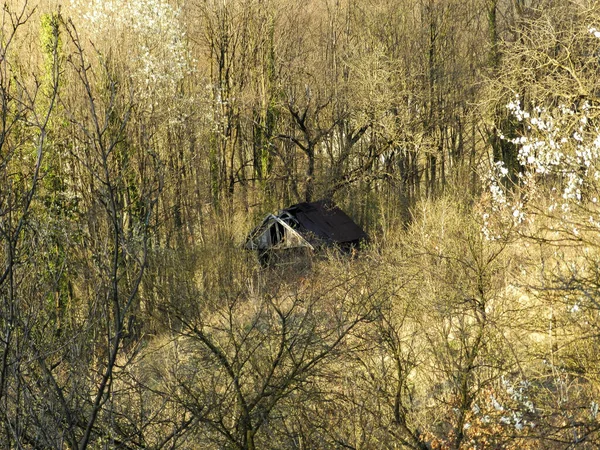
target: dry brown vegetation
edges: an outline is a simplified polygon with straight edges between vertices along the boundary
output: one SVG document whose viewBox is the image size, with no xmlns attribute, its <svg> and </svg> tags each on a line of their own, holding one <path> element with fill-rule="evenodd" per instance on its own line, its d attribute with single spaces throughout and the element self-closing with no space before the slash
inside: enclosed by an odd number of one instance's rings
<svg viewBox="0 0 600 450">
<path fill-rule="evenodd" d="M 554 202 L 573 179 L 566 169 L 526 179 L 518 143 L 508 140 L 536 133 L 505 108 L 518 93 L 522 109 L 542 106 L 565 119 L 555 140 L 572 138 L 585 118 L 584 140 L 597 138 L 600 10 L 594 1 L 509 0 L 147 0 L 68 2 L 12 0 L 4 3 L 0 21 L 0 447 L 12 449 L 470 449 L 597 448 L 600 444 L 600 268 L 598 179 L 582 159 L 567 210 Z M 331 197 L 371 234 L 371 244 L 352 260 L 333 251 L 302 261 L 263 269 L 242 246 L 246 234 L 266 212 L 295 203 Z M 506 169 L 500 182 L 507 199 L 501 204 L 487 185 L 491 167 Z M 562 150 L 575 156 L 583 151 L 577 145 Z"/>
</svg>

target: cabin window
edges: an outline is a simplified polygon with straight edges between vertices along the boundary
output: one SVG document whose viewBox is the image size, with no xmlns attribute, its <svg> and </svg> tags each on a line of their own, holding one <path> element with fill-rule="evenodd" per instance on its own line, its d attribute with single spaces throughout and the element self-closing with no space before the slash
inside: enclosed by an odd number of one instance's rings
<svg viewBox="0 0 600 450">
<path fill-rule="evenodd" d="M 284 226 L 278 222 L 276 222 L 271 226 L 270 231 L 271 243 L 272 245 L 276 245 L 283 241 L 284 239 Z"/>
</svg>

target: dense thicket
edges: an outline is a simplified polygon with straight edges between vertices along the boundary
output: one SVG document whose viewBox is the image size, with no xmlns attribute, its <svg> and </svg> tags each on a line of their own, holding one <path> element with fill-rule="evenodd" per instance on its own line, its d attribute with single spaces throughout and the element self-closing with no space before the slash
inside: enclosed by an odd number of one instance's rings
<svg viewBox="0 0 600 450">
<path fill-rule="evenodd" d="M 600 133 L 598 122 L 600 10 L 594 1 L 514 0 L 72 0 L 67 4 L 11 0 L 2 5 L 0 36 L 0 447 L 13 449 L 88 448 L 155 449 L 331 449 L 596 448 L 600 443 L 599 403 L 600 385 L 600 207 Z M 332 198 L 371 234 L 371 244 L 352 260 L 334 251 L 294 264 L 264 269 L 241 247 L 247 233 L 264 214 L 292 203 Z"/>
</svg>

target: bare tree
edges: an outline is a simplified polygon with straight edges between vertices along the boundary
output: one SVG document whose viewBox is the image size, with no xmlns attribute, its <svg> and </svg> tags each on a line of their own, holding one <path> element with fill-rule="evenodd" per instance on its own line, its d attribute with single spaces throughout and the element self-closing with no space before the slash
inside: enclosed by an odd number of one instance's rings
<svg viewBox="0 0 600 450">
<path fill-rule="evenodd" d="M 46 140 L 49 121 L 56 104 L 59 80 L 58 53 L 58 29 L 52 29 L 50 52 L 52 60 L 49 85 L 44 87 L 38 78 L 23 72 L 13 56 L 13 48 L 19 45 L 20 35 L 34 12 L 25 1 L 19 9 L 13 9 L 6 5 L 2 12 L 2 20 L 0 52 L 0 170 L 2 181 L 0 189 L 0 234 L 2 266 L 0 270 L 0 293 L 2 300 L 0 316 L 1 337 L 0 397 L 3 427 L 2 443 L 10 447 L 24 443 L 36 446 L 39 438 L 24 427 L 23 410 L 19 390 L 23 384 L 22 372 L 26 366 L 26 346 L 29 318 L 27 312 L 28 304 L 22 284 L 29 269 L 27 253 L 33 249 L 25 243 L 31 238 L 32 209 L 39 187 L 47 144 Z M 21 166 L 21 161 L 29 161 Z"/>
<path fill-rule="evenodd" d="M 358 277 L 328 282 L 318 290 L 275 280 L 268 281 L 269 285 L 257 292 L 239 291 L 222 292 L 220 301 L 188 299 L 172 312 L 177 318 L 175 333 L 180 363 L 174 366 L 159 369 L 167 395 L 176 397 L 198 425 L 198 442 L 218 446 L 247 449 L 281 445 L 286 447 L 286 425 L 293 415 L 292 403 L 298 408 L 309 408 L 319 396 L 315 393 L 310 394 L 312 387 L 322 383 L 325 390 L 327 377 L 337 371 L 341 355 L 352 350 L 352 337 L 373 317 L 379 293 L 375 290 L 360 291 L 366 279 Z M 295 402 L 306 394 L 312 397 L 311 402 Z"/>
</svg>

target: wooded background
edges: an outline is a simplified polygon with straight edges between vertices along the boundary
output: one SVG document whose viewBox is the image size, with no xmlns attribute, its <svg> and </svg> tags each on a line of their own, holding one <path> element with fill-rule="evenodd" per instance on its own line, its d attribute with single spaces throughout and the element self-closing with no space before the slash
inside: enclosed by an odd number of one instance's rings
<svg viewBox="0 0 600 450">
<path fill-rule="evenodd" d="M 3 3 L 0 37 L 0 447 L 14 449 L 482 449 L 597 448 L 600 443 L 599 403 L 600 399 L 600 122 L 600 7 L 592 0 L 73 0 L 69 2 L 13 0 Z M 354 260 L 328 251 L 303 264 L 263 269 L 242 246 L 249 231 L 268 213 L 298 202 L 331 198 L 371 235 L 370 243 Z"/>
</svg>

